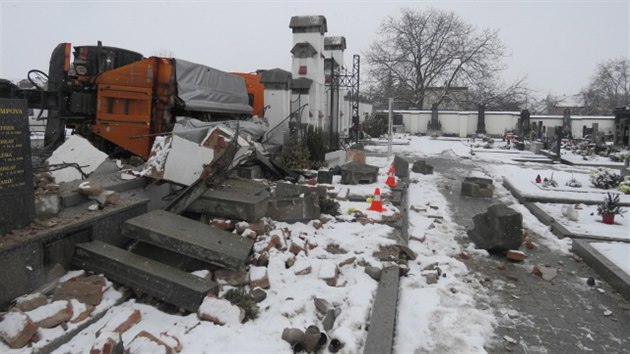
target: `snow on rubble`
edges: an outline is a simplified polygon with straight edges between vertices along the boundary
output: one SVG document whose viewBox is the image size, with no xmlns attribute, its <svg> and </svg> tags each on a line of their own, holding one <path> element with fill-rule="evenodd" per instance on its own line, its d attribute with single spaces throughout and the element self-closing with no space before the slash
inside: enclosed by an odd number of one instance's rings
<svg viewBox="0 0 630 354">
<path fill-rule="evenodd" d="M 353 214 L 359 210 L 369 221 L 395 215 L 399 210 L 387 202 L 385 206 L 388 210 L 384 215 L 367 210 L 368 202 L 341 201 L 341 216 L 323 223 L 275 223 L 275 229 L 255 244 L 254 250 L 269 250 L 269 262 L 266 268 L 269 285 L 266 298 L 259 304 L 260 312 L 257 318 L 243 323 L 227 319 L 222 325 L 200 320 L 198 314 L 180 315 L 168 314 L 132 300 L 114 308 L 101 320 L 88 328 L 55 352 L 62 353 L 80 353 L 92 344 L 96 331 L 122 310 L 140 310 L 143 319 L 122 335 L 122 343 L 128 343 L 143 331 L 154 334 L 167 333 L 178 339 L 183 352 L 265 352 L 292 353 L 291 346 L 280 337 L 285 328 L 306 328 L 314 324 L 321 327 L 322 316 L 317 308 L 315 299 L 322 299 L 340 312 L 327 334 L 330 339 L 336 339 L 343 343 L 340 353 L 357 353 L 363 350 L 370 320 L 371 307 L 378 284 L 364 269 L 369 266 L 381 268 L 384 264 L 374 252 L 397 243 L 391 226 L 377 222 L 357 223 Z M 410 212 L 410 234 L 425 238 L 423 242 L 411 241 L 410 246 L 419 256 L 410 266 L 410 274 L 402 279 L 395 352 L 440 350 L 466 352 L 481 352 L 492 335 L 495 321 L 490 310 L 478 310 L 477 300 L 484 297 L 483 292 L 472 282 L 465 265 L 453 257 L 462 250 L 455 238 L 461 237 L 461 231 L 452 226 L 448 206 L 434 184 L 438 176 L 413 176 L 424 179 L 410 186 L 410 204 L 429 203 L 439 208 L 428 213 Z M 349 186 L 334 184 L 336 189 L 368 198 L 377 185 L 387 192 L 383 184 L 390 161 L 379 158 L 369 163 L 382 166 L 378 184 L 372 185 Z M 222 306 L 210 308 L 211 298 L 206 298 L 204 312 L 235 318 Z M 248 277 L 254 282 L 264 277 L 264 267 L 252 267 Z M 271 239 L 288 232 L 291 236 L 272 246 L 268 246 Z M 441 272 L 437 282 L 428 284 L 427 274 L 435 272 Z M 296 255 L 288 251 L 293 242 L 299 251 Z M 232 287 L 224 284 L 220 297 Z M 457 336 L 448 330 L 454 326 L 459 328 Z M 202 277 L 207 272 L 196 272 Z"/>
</svg>

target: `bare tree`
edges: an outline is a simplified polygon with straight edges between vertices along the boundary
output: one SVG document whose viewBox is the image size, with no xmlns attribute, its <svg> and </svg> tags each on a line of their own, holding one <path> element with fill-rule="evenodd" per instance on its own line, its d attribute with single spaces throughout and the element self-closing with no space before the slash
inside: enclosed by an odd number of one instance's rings
<svg viewBox="0 0 630 354">
<path fill-rule="evenodd" d="M 490 83 L 496 72 L 504 69 L 500 60 L 504 55 L 504 47 L 500 41 L 497 32 L 488 29 L 480 30 L 465 22 L 453 13 L 432 8 L 425 11 L 406 9 L 401 10 L 400 18 L 387 17 L 382 24 L 378 39 L 372 43 L 366 55 L 372 78 L 378 83 L 387 83 L 389 87 L 381 87 L 382 94 L 396 94 L 397 101 L 406 103 L 424 109 L 427 88 L 438 89 L 437 105 L 449 96 L 449 90 L 456 86 L 474 86 L 478 83 Z"/>
<path fill-rule="evenodd" d="M 596 71 L 589 84 L 586 88 L 580 92 L 583 96 L 587 114 L 610 114 L 618 107 L 630 105 L 630 61 L 626 58 L 617 58 L 598 64 Z"/>
</svg>

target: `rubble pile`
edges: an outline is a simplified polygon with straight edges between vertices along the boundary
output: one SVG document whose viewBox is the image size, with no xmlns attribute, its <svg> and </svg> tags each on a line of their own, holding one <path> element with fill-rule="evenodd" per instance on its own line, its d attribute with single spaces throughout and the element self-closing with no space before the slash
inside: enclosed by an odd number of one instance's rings
<svg viewBox="0 0 630 354">
<path fill-rule="evenodd" d="M 13 307 L 5 314 L 0 322 L 0 338 L 12 349 L 25 347 L 28 343 L 36 343 L 42 340 L 42 337 L 63 335 L 85 322 L 94 315 L 96 309 L 102 310 L 101 305 L 105 292 L 111 289 L 112 284 L 103 277 L 98 275 L 86 276 L 84 271 L 74 271 L 57 280 L 52 294 L 37 292 L 17 298 Z"/>
</svg>

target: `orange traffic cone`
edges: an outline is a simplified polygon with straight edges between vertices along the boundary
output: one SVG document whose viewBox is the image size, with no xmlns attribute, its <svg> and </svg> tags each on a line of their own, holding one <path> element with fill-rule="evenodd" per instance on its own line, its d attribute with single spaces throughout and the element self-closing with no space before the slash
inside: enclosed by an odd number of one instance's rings
<svg viewBox="0 0 630 354">
<path fill-rule="evenodd" d="M 393 166 L 390 166 L 390 168 L 388 172 L 388 177 L 385 183 L 386 185 L 390 187 L 394 187 L 398 186 L 395 175 L 395 170 Z"/>
<path fill-rule="evenodd" d="M 380 188 L 376 188 L 374 194 L 374 199 L 373 197 L 370 207 L 367 209 L 373 211 L 382 212 L 386 210 L 383 206 L 382 204 Z"/>
</svg>

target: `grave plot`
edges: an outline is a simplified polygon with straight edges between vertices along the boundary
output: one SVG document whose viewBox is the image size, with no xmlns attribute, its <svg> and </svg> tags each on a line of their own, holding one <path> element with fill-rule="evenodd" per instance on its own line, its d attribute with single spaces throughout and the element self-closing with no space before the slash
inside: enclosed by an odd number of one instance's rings
<svg viewBox="0 0 630 354">
<path fill-rule="evenodd" d="M 578 205 L 576 209 L 576 204 L 540 203 L 533 203 L 564 228 L 568 234 L 567 236 L 583 238 L 610 240 L 616 240 L 624 242 L 630 242 L 630 220 L 627 220 L 628 215 L 624 215 L 625 217 L 616 216 L 613 224 L 606 224 L 602 222 L 602 217 L 597 214 L 597 205 Z"/>
</svg>

